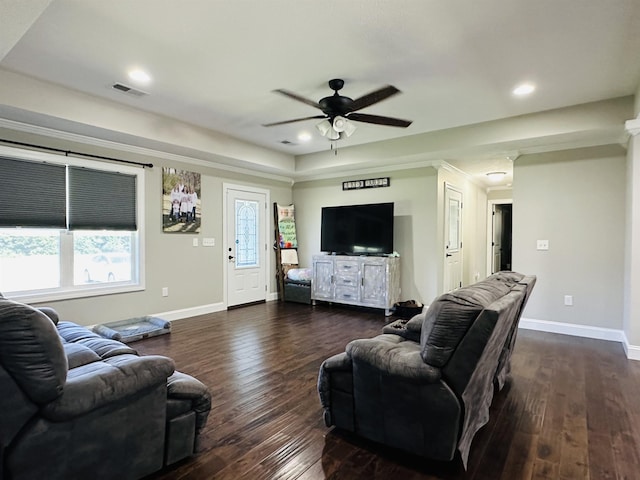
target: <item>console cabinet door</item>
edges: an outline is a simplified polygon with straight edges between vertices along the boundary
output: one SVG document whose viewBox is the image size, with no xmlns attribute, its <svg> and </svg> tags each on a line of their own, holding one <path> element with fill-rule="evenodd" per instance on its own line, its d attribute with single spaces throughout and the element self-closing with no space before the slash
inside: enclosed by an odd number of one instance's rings
<svg viewBox="0 0 640 480">
<path fill-rule="evenodd" d="M 312 292 L 312 299 L 329 300 L 333 299 L 334 293 L 334 284 L 333 280 L 334 276 L 333 272 L 334 268 L 333 260 L 329 258 L 326 260 L 313 260 L 313 267 Z"/>
<path fill-rule="evenodd" d="M 386 263 L 364 261 L 361 267 L 361 303 L 370 306 L 376 306 L 385 307 L 387 302 L 387 271 Z"/>
</svg>

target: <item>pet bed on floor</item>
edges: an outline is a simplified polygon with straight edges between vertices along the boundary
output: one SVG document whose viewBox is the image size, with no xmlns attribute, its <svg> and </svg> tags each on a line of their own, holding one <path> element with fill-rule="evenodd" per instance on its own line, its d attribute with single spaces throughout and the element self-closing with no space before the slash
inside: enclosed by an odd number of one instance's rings
<svg viewBox="0 0 640 480">
<path fill-rule="evenodd" d="M 94 326 L 93 331 L 103 337 L 127 343 L 162 334 L 170 333 L 171 325 L 169 321 L 156 317 L 148 316 L 144 316 Z"/>
</svg>

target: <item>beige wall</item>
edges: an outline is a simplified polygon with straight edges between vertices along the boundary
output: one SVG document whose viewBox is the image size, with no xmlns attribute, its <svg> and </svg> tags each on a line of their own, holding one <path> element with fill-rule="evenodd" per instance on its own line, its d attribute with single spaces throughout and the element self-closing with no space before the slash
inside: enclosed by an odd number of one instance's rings
<svg viewBox="0 0 640 480">
<path fill-rule="evenodd" d="M 624 266 L 625 196 L 625 175 L 626 163 L 624 150 L 618 145 L 523 156 L 516 160 L 514 170 L 513 201 L 513 264 L 516 271 L 537 275 L 538 282 L 525 312 L 526 318 L 621 330 Z M 549 251 L 537 251 L 536 240 L 549 240 Z M 574 306 L 564 306 L 564 295 L 573 295 Z"/>
<path fill-rule="evenodd" d="M 640 194 L 639 190 L 640 182 L 640 135 L 632 135 L 628 141 L 627 165 L 626 228 L 625 236 L 625 281 L 623 323 L 625 334 L 630 345 L 634 345 L 636 349 L 635 355 L 640 357 L 640 297 L 637 293 L 640 289 L 640 249 L 639 245 L 640 233 Z"/>
<path fill-rule="evenodd" d="M 490 190 L 487 194 L 487 200 L 499 203 L 499 201 L 508 201 L 505 203 L 511 202 L 513 197 L 512 192 L 512 188 L 506 189 L 498 189 Z"/>
<path fill-rule="evenodd" d="M 485 245 L 486 229 L 486 193 L 463 176 L 442 168 L 423 167 L 419 168 L 386 172 L 379 175 L 391 177 L 391 187 L 385 188 L 342 191 L 342 181 L 374 177 L 364 174 L 338 178 L 295 183 L 293 191 L 298 231 L 300 260 L 302 264 L 310 265 L 312 255 L 320 252 L 320 236 L 321 208 L 325 206 L 373 203 L 392 201 L 395 205 L 394 234 L 394 246 L 401 258 L 401 300 L 415 299 L 428 304 L 442 291 L 444 258 L 443 199 L 445 182 L 450 184 L 463 192 L 463 284 L 473 283 L 475 275 L 484 276 L 486 259 Z"/>
<path fill-rule="evenodd" d="M 401 256 L 401 298 L 429 301 L 436 295 L 437 281 L 435 261 L 436 239 L 436 189 L 437 171 L 430 167 L 414 169 L 389 172 L 374 175 L 362 174 L 346 177 L 296 183 L 293 188 L 293 198 L 296 208 L 296 221 L 298 229 L 300 260 L 303 265 L 311 266 L 311 256 L 320 252 L 321 207 L 328 206 L 389 202 L 394 202 L 394 248 Z M 342 181 L 378 177 L 390 177 L 391 186 L 382 188 L 342 191 Z"/>
<path fill-rule="evenodd" d="M 62 318 L 86 325 L 101 323 L 157 313 L 185 311 L 195 308 L 222 308 L 225 298 L 223 284 L 225 263 L 223 250 L 223 183 L 243 184 L 269 190 L 271 202 L 292 203 L 290 183 L 266 179 L 251 175 L 221 170 L 200 165 L 166 159 L 161 156 L 146 156 L 63 141 L 0 129 L 1 138 L 58 148 L 62 146 L 66 149 L 129 160 L 154 163 L 154 167 L 145 171 L 145 266 L 146 287 L 144 291 L 100 296 L 45 303 L 59 310 Z M 200 234 L 167 234 L 162 232 L 161 206 L 162 202 L 162 168 L 168 166 L 201 173 L 202 226 Z M 275 281 L 275 256 L 269 247 L 271 271 L 267 273 L 268 295 L 275 295 L 277 288 Z M 269 225 L 267 240 L 270 246 L 273 238 L 273 220 L 272 209 L 268 205 L 267 214 Z M 203 237 L 214 237 L 216 242 L 215 247 L 202 247 Z M 169 287 L 169 297 L 161 297 L 162 287 Z M 199 238 L 199 247 L 192 247 L 193 237 Z"/>
</svg>

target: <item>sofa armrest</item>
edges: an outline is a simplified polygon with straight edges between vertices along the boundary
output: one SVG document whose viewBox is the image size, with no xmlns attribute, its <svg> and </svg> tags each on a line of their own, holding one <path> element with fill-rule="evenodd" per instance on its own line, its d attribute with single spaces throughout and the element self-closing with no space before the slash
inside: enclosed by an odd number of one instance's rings
<svg viewBox="0 0 640 480">
<path fill-rule="evenodd" d="M 372 366 L 387 375 L 397 376 L 425 383 L 434 383 L 439 381 L 441 377 L 441 370 L 424 362 L 420 354 L 420 344 L 394 335 L 381 335 L 375 338 L 354 340 L 347 345 L 346 354 L 354 361 L 363 362 Z"/>
<path fill-rule="evenodd" d="M 168 377 L 173 373 L 175 367 L 173 361 L 166 357 L 152 355 L 140 357 L 132 355 L 119 355 L 106 360 L 95 362 L 80 366 L 69 371 L 62 395 L 55 400 L 43 406 L 41 411 L 43 417 L 51 421 L 58 422 L 67 421 L 86 414 L 101 407 L 117 402 L 145 390 L 166 382 Z"/>
<path fill-rule="evenodd" d="M 317 388 L 321 403 L 324 408 L 330 407 L 331 403 L 331 374 L 335 372 L 340 372 L 351 373 L 352 365 L 351 360 L 344 351 L 331 357 L 325 360 L 321 365 L 318 379 Z M 346 388 L 351 391 L 353 387 L 350 385 Z"/>
<path fill-rule="evenodd" d="M 196 432 L 200 431 L 206 423 L 207 418 L 211 409 L 211 395 L 209 390 L 203 383 L 191 376 L 178 371 L 176 371 L 167 379 L 167 391 L 168 399 L 173 400 L 179 400 L 186 402 L 190 405 L 190 409 L 194 411 L 196 415 Z"/>
</svg>

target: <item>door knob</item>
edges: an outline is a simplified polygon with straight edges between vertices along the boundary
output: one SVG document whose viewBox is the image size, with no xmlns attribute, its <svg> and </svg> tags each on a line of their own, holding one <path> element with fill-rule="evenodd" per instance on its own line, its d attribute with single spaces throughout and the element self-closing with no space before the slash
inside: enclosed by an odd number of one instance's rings
<svg viewBox="0 0 640 480">
<path fill-rule="evenodd" d="M 446 252 L 446 257 L 451 257 L 452 255 L 453 254 L 447 253 Z"/>
<path fill-rule="evenodd" d="M 229 260 L 233 260 L 235 257 L 230 255 L 228 257 Z"/>
</svg>

